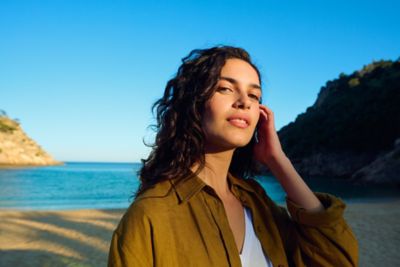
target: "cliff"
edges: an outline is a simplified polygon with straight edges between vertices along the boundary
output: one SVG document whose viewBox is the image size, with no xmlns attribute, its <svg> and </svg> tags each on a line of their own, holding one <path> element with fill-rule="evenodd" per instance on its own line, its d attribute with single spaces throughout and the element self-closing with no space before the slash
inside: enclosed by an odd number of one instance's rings
<svg viewBox="0 0 400 267">
<path fill-rule="evenodd" d="M 38 145 L 35 141 L 28 137 L 19 124 L 19 123 L 7 117 L 3 111 L 0 115 L 0 166 L 13 166 L 30 165 L 34 166 L 39 165 L 52 165 L 63 164 L 55 160 Z"/>
<path fill-rule="evenodd" d="M 385 61 L 381 60 L 368 65 L 350 75 L 340 74 L 339 78 L 328 82 L 322 87 L 314 104 L 303 113 L 297 116 L 296 120 L 285 126 L 278 133 L 284 150 L 295 166 L 299 173 L 305 176 L 320 176 L 342 178 L 364 183 L 387 183 L 400 184 L 400 158 L 399 154 L 400 122 L 400 61 Z"/>
</svg>

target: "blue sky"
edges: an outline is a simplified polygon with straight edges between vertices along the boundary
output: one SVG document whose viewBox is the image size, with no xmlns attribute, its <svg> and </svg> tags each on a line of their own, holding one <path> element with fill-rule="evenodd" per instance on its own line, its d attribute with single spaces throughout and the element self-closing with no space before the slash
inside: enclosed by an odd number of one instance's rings
<svg viewBox="0 0 400 267">
<path fill-rule="evenodd" d="M 400 21 L 398 17 L 399 1 L 231 1 L 64 1 L 60 0 L 40 1 L 1 0 L 0 5 L 0 108 L 6 111 L 11 118 L 18 118 L 26 132 L 54 157 L 63 161 L 98 161 L 131 162 L 147 156 L 149 149 L 142 143 L 143 138 L 151 142 L 153 135 L 146 127 L 153 122 L 150 107 L 161 95 L 167 81 L 176 71 L 183 57 L 193 49 L 222 44 L 241 46 L 250 52 L 263 77 L 264 102 L 275 112 L 277 130 L 292 121 L 309 106 L 313 104 L 321 87 L 329 80 L 336 79 L 341 72 L 349 74 L 374 60 L 387 59 L 396 60 L 400 55 Z"/>
</svg>

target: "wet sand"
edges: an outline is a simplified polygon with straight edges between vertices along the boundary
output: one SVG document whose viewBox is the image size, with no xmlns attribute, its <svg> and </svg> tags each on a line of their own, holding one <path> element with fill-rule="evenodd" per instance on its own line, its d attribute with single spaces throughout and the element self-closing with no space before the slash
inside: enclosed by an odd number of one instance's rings
<svg viewBox="0 0 400 267">
<path fill-rule="evenodd" d="M 125 210 L 87 210 L 65 211 L 22 211 L 0 210 L 0 267 L 20 266 L 106 266 L 110 239 L 115 228 Z M 400 199 L 393 201 L 370 203 L 349 204 L 345 213 L 345 217 L 355 233 L 359 241 L 360 251 L 360 266 L 365 267 L 374 266 L 400 266 L 400 254 L 398 250 L 400 246 Z"/>
</svg>

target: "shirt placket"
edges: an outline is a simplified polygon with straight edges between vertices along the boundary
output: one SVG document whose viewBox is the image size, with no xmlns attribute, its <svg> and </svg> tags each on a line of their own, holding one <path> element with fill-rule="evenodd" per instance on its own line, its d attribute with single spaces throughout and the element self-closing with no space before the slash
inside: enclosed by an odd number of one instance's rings
<svg viewBox="0 0 400 267">
<path fill-rule="evenodd" d="M 221 200 L 216 196 L 211 195 L 206 192 L 205 200 L 206 204 L 209 209 L 215 223 L 215 224 L 219 231 L 220 236 L 224 246 L 229 266 L 236 267 L 241 267 L 241 264 L 239 254 L 237 250 L 236 243 L 226 215 L 225 209 Z"/>
<path fill-rule="evenodd" d="M 251 210 L 252 216 L 252 223 L 257 237 L 260 241 L 264 252 L 274 265 L 278 267 L 284 267 L 288 266 L 286 261 L 279 256 L 284 254 L 284 249 L 281 242 L 278 236 L 278 230 L 275 225 L 272 221 L 272 214 L 264 208 L 264 212 L 269 213 L 264 217 L 270 219 L 263 220 L 260 215 L 256 208 L 256 205 L 250 200 L 248 195 L 242 194 L 242 192 L 236 190 L 232 190 L 237 197 L 239 198 L 243 205 Z M 268 233 L 267 229 L 271 229 Z"/>
</svg>

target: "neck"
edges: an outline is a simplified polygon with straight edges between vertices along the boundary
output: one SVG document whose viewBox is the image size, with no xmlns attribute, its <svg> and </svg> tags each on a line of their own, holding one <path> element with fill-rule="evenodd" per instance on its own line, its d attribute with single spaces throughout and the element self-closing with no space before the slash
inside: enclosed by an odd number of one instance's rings
<svg viewBox="0 0 400 267">
<path fill-rule="evenodd" d="M 215 190 L 218 196 L 222 198 L 230 194 L 230 192 L 227 180 L 227 176 L 229 168 L 232 158 L 234 150 L 227 150 L 227 151 L 208 153 L 205 154 L 205 166 L 198 175 L 198 177 Z M 198 164 L 195 164 L 191 169 L 193 172 L 197 170 Z"/>
</svg>

